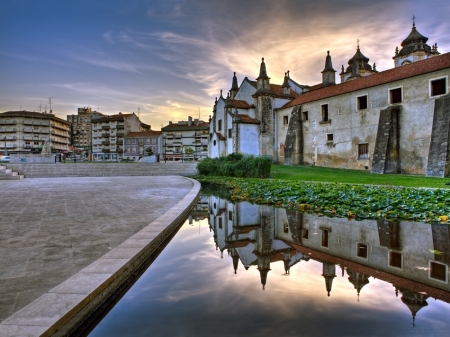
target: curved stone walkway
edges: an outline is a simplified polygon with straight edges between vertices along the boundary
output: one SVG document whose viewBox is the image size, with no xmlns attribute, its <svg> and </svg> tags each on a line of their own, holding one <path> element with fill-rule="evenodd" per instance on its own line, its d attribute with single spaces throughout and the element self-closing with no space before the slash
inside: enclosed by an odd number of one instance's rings
<svg viewBox="0 0 450 337">
<path fill-rule="evenodd" d="M 19 181 L 0 181 L 0 323 L 10 316 L 103 256 L 141 230 L 159 218 L 158 226 L 164 227 L 163 215 L 168 211 L 174 212 L 174 206 L 184 199 L 195 199 L 197 194 L 190 193 L 197 182 L 178 176 L 159 177 L 148 176 L 144 177 L 115 177 L 53 178 L 27 179 Z M 180 207 L 187 207 L 189 203 L 183 203 L 175 212 L 183 212 Z"/>
</svg>

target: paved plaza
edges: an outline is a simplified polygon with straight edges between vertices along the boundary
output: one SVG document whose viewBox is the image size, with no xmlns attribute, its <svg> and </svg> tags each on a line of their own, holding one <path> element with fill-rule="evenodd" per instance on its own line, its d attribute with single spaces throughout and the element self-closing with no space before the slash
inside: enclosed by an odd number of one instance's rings
<svg viewBox="0 0 450 337">
<path fill-rule="evenodd" d="M 180 176 L 147 177 L 95 177 L 26 179 L 18 181 L 0 180 L 0 322 L 30 303 L 107 253 L 159 217 L 186 196 L 192 188 L 193 182 Z"/>
</svg>

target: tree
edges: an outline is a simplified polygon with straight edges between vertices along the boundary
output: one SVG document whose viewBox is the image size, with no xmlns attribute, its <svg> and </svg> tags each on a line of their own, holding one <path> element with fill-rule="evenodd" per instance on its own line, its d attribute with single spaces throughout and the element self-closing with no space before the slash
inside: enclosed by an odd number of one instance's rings
<svg viewBox="0 0 450 337">
<path fill-rule="evenodd" d="M 146 151 L 149 156 L 153 155 L 154 153 L 151 147 L 147 147 L 149 148 L 146 148 Z"/>
<path fill-rule="evenodd" d="M 192 148 L 188 147 L 184 149 L 184 153 L 188 155 L 189 155 L 193 154 L 194 150 Z"/>
</svg>

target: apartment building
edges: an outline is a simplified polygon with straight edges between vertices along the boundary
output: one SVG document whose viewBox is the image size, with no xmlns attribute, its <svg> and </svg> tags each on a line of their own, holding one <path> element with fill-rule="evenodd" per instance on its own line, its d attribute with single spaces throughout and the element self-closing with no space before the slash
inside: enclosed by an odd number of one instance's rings
<svg viewBox="0 0 450 337">
<path fill-rule="evenodd" d="M 9 154 L 30 153 L 40 153 L 45 141 L 49 141 L 52 152 L 57 152 L 64 153 L 68 151 L 69 141 L 69 129 L 70 123 L 59 118 L 50 113 L 45 113 L 26 111 L 7 111 L 0 114 L 0 150 Z"/>
<path fill-rule="evenodd" d="M 67 115 L 67 120 L 70 124 L 70 144 L 76 148 L 85 149 L 90 149 L 92 142 L 91 124 L 91 120 L 98 118 L 106 116 L 101 113 L 96 111 L 92 111 L 91 107 L 84 107 L 82 108 L 78 108 L 77 114 Z"/>
<path fill-rule="evenodd" d="M 162 132 L 160 131 L 148 130 L 150 131 L 136 132 L 131 132 L 125 136 L 124 141 L 124 150 L 123 157 L 124 159 L 137 160 L 142 157 L 147 155 L 148 148 L 150 148 L 155 156 L 161 154 L 161 138 Z"/>
<path fill-rule="evenodd" d="M 209 123 L 198 119 L 193 120 L 191 116 L 189 116 L 187 121 L 180 121 L 176 123 L 169 122 L 169 124 L 161 129 L 162 133 L 162 160 L 168 160 L 177 161 L 186 159 L 187 160 L 199 160 L 208 157 L 208 137 Z"/>
<path fill-rule="evenodd" d="M 92 127 L 92 159 L 100 161 L 115 161 L 123 158 L 123 152 L 124 136 L 132 132 L 141 132 L 150 130 L 150 126 L 141 122 L 135 113 L 127 114 L 122 114 L 120 111 L 119 114 L 97 118 L 91 121 Z"/>
</svg>

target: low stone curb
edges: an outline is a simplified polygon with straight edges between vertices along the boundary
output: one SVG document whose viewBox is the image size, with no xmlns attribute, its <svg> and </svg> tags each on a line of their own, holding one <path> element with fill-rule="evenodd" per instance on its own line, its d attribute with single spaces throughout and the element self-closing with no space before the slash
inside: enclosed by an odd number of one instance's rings
<svg viewBox="0 0 450 337">
<path fill-rule="evenodd" d="M 193 187 L 187 195 L 168 211 L 134 235 L 85 268 L 0 323 L 0 337 L 28 336 L 32 337 L 43 336 L 66 336 L 82 322 L 140 266 L 181 224 L 196 202 L 201 186 L 199 182 L 189 178 L 185 178 L 193 183 Z"/>
</svg>

